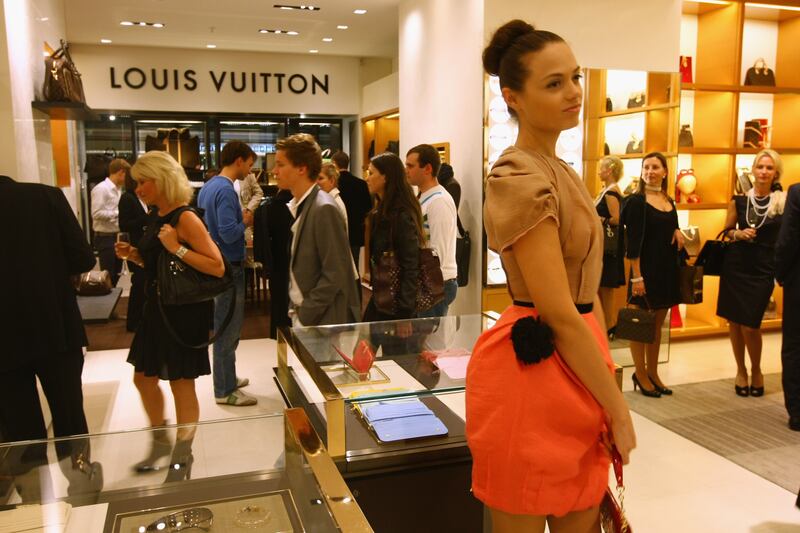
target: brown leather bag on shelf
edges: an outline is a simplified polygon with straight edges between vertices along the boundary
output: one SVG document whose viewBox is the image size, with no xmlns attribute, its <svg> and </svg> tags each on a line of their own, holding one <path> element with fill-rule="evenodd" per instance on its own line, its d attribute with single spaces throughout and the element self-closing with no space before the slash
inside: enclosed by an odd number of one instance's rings
<svg viewBox="0 0 800 533">
<path fill-rule="evenodd" d="M 70 102 L 85 103 L 85 96 L 80 74 L 74 64 L 69 53 L 68 44 L 62 39 L 60 48 L 45 58 L 45 77 L 43 87 L 43 95 L 46 100 L 52 102 Z"/>
<path fill-rule="evenodd" d="M 81 296 L 102 296 L 110 293 L 112 288 L 111 276 L 107 270 L 98 271 L 94 270 L 89 272 L 81 273 L 77 281 L 77 294 Z"/>
</svg>

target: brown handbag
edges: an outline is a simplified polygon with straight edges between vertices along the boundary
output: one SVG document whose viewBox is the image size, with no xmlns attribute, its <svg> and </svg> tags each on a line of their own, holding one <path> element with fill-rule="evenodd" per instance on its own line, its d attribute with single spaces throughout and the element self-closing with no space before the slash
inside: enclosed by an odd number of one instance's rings
<svg viewBox="0 0 800 533">
<path fill-rule="evenodd" d="M 112 288 L 111 276 L 107 270 L 97 271 L 93 270 L 88 272 L 82 273 L 79 278 L 77 285 L 77 293 L 81 296 L 102 296 L 110 293 Z"/>
<path fill-rule="evenodd" d="M 681 303 L 688 304 L 697 304 L 703 302 L 703 266 L 683 265 L 679 267 L 679 284 Z"/>
<path fill-rule="evenodd" d="M 61 47 L 45 59 L 45 78 L 43 88 L 43 95 L 45 100 L 53 102 L 70 102 L 85 103 L 85 96 L 80 74 L 74 64 L 69 53 L 68 44 L 61 39 Z"/>
<path fill-rule="evenodd" d="M 616 487 L 619 501 L 616 500 L 611 488 L 607 488 L 606 492 L 600 506 L 600 519 L 603 533 L 632 533 L 633 531 L 627 519 L 624 509 L 624 491 L 622 459 L 620 454 L 616 447 L 612 447 L 611 453 L 614 472 L 617 484 Z"/>
<path fill-rule="evenodd" d="M 392 315 L 396 315 L 398 311 L 397 300 L 400 289 L 401 273 L 402 269 L 396 255 L 391 251 L 386 251 L 378 260 L 374 266 L 372 275 L 373 299 L 376 308 L 381 312 Z M 441 271 L 439 258 L 435 254 L 431 248 L 419 248 L 419 259 L 418 280 L 415 311 L 419 312 L 426 311 L 444 299 L 444 283 Z"/>
</svg>

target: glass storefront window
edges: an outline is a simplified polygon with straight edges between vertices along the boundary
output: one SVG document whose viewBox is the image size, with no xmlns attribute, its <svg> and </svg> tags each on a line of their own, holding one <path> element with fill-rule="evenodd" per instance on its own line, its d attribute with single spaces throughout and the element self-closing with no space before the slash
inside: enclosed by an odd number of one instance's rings
<svg viewBox="0 0 800 533">
<path fill-rule="evenodd" d="M 134 122 L 137 145 L 137 157 L 150 150 L 166 149 L 184 168 L 190 181 L 203 181 L 205 170 L 213 166 L 213 162 L 209 160 L 207 153 L 207 129 L 206 122 L 201 120 L 188 120 L 164 118 L 165 119 L 141 119 Z"/>
<path fill-rule="evenodd" d="M 329 150 L 329 153 L 323 157 L 329 158 L 334 153 L 342 148 L 342 124 L 340 120 L 336 119 L 324 119 L 300 118 L 300 119 L 290 119 L 290 129 L 289 134 L 304 133 L 310 134 L 316 139 L 323 151 Z"/>
<path fill-rule="evenodd" d="M 258 157 L 253 167 L 263 171 L 259 179 L 266 184 L 268 174 L 274 166 L 274 157 L 277 141 L 286 136 L 286 125 L 284 120 L 266 120 L 262 121 L 220 121 L 219 125 L 220 139 L 220 148 L 233 139 L 246 142 L 254 150 Z"/>
<path fill-rule="evenodd" d="M 110 116 L 103 116 L 100 121 L 85 123 L 85 149 L 86 155 L 108 155 L 122 158 L 133 161 L 133 147 L 131 121 L 131 117 L 114 116 L 114 120 L 110 120 Z"/>
</svg>

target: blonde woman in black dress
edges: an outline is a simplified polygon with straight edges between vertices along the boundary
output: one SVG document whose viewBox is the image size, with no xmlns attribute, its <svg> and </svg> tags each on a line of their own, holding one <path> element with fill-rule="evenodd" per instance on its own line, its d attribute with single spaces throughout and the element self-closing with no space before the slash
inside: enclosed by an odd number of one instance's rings
<svg viewBox="0 0 800 533">
<path fill-rule="evenodd" d="M 735 389 L 737 396 L 764 396 L 764 378 L 760 367 L 762 348 L 761 322 L 774 287 L 774 249 L 780 227 L 785 200 L 780 181 L 783 170 L 783 163 L 778 153 L 766 148 L 756 155 L 752 169 L 755 180 L 753 188 L 747 194 L 735 196 L 729 204 L 726 222 L 727 234 L 733 241 L 726 253 L 721 276 L 717 310 L 717 315 L 728 320 L 730 338 L 737 366 Z M 745 347 L 749 355 L 751 364 L 750 382 L 745 361 Z"/>
<path fill-rule="evenodd" d="M 595 200 L 595 207 L 601 220 L 617 230 L 618 234 L 617 246 L 615 250 L 604 250 L 603 263 L 599 295 L 607 325 L 609 337 L 613 338 L 616 325 L 617 309 L 615 302 L 615 290 L 625 284 L 624 256 L 624 237 L 619 231 L 622 194 L 617 181 L 622 177 L 623 167 L 622 161 L 617 156 L 605 156 L 600 162 L 599 176 L 603 181 L 605 185 Z"/>
</svg>

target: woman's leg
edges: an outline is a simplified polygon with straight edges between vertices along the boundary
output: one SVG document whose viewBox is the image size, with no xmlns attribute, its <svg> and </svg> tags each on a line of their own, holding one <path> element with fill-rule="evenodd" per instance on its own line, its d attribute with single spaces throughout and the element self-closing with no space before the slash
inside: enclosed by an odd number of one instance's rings
<svg viewBox="0 0 800 533">
<path fill-rule="evenodd" d="M 164 398 L 163 393 L 159 386 L 159 378 L 156 376 L 145 376 L 143 372 L 135 372 L 133 381 L 140 395 L 141 400 L 149 420 L 152 427 L 156 427 L 164 425 L 165 421 L 164 416 Z"/>
<path fill-rule="evenodd" d="M 615 303 L 615 289 L 606 287 L 600 287 L 599 292 L 599 296 L 605 319 L 607 329 L 611 330 L 616 325 L 617 313 Z"/>
<path fill-rule="evenodd" d="M 562 517 L 552 517 L 548 518 L 548 524 L 551 533 L 600 533 L 600 521 L 599 506 L 588 510 L 571 512 Z"/>
<path fill-rule="evenodd" d="M 751 386 L 759 388 L 764 386 L 764 378 L 760 366 L 762 355 L 762 334 L 760 328 L 752 328 L 745 326 L 741 326 L 744 341 L 751 363 Z"/>
<path fill-rule="evenodd" d="M 630 348 L 635 368 L 635 375 L 642 387 L 650 391 L 654 390 L 654 387 L 648 375 L 647 368 L 645 361 L 645 349 L 647 345 L 643 343 L 634 341 L 630 341 Z"/>
<path fill-rule="evenodd" d="M 493 533 L 540 533 L 544 532 L 546 521 L 546 516 L 516 515 L 497 510 L 489 507 L 492 521 L 492 529 Z"/>
<path fill-rule="evenodd" d="M 735 381 L 735 385 L 741 387 L 747 387 L 749 383 L 748 380 L 748 372 L 745 363 L 745 339 L 742 325 L 733 322 L 729 322 L 729 334 L 732 348 L 737 367 L 737 375 Z"/>
<path fill-rule="evenodd" d="M 175 404 L 177 421 L 179 425 L 196 423 L 199 419 L 199 404 L 195 389 L 195 379 L 180 379 L 170 381 L 170 385 L 173 395 Z M 179 428 L 177 436 L 178 440 L 187 440 L 193 438 L 195 430 L 195 426 Z"/>
<path fill-rule="evenodd" d="M 662 336 L 662 328 L 665 318 L 671 309 L 658 309 L 656 313 L 655 321 L 656 325 L 656 332 L 654 341 L 646 346 L 646 360 L 648 377 L 659 387 L 664 388 L 664 385 L 658 375 L 658 363 L 660 347 Z"/>
</svg>

